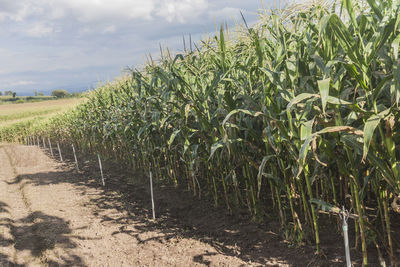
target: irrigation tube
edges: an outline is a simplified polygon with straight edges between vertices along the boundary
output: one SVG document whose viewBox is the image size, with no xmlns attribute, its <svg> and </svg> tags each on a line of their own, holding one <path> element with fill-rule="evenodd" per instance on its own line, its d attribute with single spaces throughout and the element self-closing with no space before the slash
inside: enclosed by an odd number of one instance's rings
<svg viewBox="0 0 400 267">
<path fill-rule="evenodd" d="M 342 220 L 342 226 L 344 238 L 345 251 L 346 261 L 346 265 L 347 267 L 351 267 L 352 266 L 351 262 L 349 245 L 348 232 L 348 225 L 347 221 L 349 217 L 349 212 L 346 210 L 345 209 L 343 205 L 342 210 L 340 216 Z"/>
</svg>

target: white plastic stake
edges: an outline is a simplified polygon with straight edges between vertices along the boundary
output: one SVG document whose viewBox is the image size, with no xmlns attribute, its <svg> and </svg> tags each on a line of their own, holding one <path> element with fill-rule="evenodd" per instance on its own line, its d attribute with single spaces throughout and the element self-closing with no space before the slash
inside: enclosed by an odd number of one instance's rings
<svg viewBox="0 0 400 267">
<path fill-rule="evenodd" d="M 349 212 L 346 210 L 345 209 L 343 205 L 342 210 L 341 216 L 342 222 L 342 226 L 344 238 L 345 251 L 346 261 L 346 265 L 347 267 L 351 267 L 352 266 L 351 262 L 349 245 L 348 232 L 348 226 L 347 221 L 349 217 Z"/>
<path fill-rule="evenodd" d="M 37 146 L 40 147 L 40 142 L 39 137 L 35 138 L 37 139 Z"/>
<path fill-rule="evenodd" d="M 62 163 L 63 161 L 62 155 L 60 147 L 59 142 L 57 142 L 57 146 L 60 158 L 60 159 Z"/>
<path fill-rule="evenodd" d="M 151 170 L 150 172 L 149 170 L 150 182 L 151 197 L 152 207 L 152 212 L 153 220 L 157 219 L 155 217 L 155 206 L 154 202 L 153 189 L 152 174 Z"/>
<path fill-rule="evenodd" d="M 102 182 L 103 186 L 105 186 L 105 183 L 102 169 L 102 165 L 100 157 L 99 153 L 98 155 L 97 153 L 99 164 L 101 174 Z"/>
<path fill-rule="evenodd" d="M 46 148 L 45 142 L 45 138 L 43 137 L 42 136 L 43 143 L 43 147 Z"/>
<path fill-rule="evenodd" d="M 77 159 L 75 149 L 73 144 L 72 143 L 72 147 L 75 160 L 76 166 L 76 170 L 79 171 L 79 168 Z"/>
<path fill-rule="evenodd" d="M 53 150 L 52 151 L 52 146 L 50 138 L 48 137 L 49 148 L 51 153 L 51 156 L 54 157 Z"/>
</svg>

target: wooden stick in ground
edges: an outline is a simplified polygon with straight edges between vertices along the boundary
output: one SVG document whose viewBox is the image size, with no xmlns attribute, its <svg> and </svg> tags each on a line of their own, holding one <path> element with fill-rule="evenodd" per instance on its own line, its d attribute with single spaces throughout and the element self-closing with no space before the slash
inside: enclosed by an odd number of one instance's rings
<svg viewBox="0 0 400 267">
<path fill-rule="evenodd" d="M 38 136 L 36 137 L 37 141 L 37 146 L 40 147 L 40 141 Z"/>
<path fill-rule="evenodd" d="M 102 181 L 103 186 L 105 186 L 105 183 L 102 169 L 102 165 L 101 161 L 100 156 L 101 155 L 97 154 L 99 163 L 100 170 Z"/>
<path fill-rule="evenodd" d="M 75 149 L 73 144 L 72 143 L 72 147 L 75 160 L 76 168 L 77 171 L 79 171 L 79 168 L 77 159 Z"/>
<path fill-rule="evenodd" d="M 50 138 L 48 137 L 49 148 L 51 153 L 51 156 L 54 157 L 53 150 L 52 151 L 52 146 Z"/>
<path fill-rule="evenodd" d="M 59 142 L 57 142 L 57 146 L 60 158 L 60 159 L 62 163 L 63 161 L 62 155 L 60 147 Z"/>
<path fill-rule="evenodd" d="M 150 170 L 149 174 L 150 178 L 150 184 L 151 196 L 152 208 L 152 212 L 153 220 L 155 220 L 155 206 L 154 202 L 153 187 L 152 177 L 152 173 Z"/>
</svg>

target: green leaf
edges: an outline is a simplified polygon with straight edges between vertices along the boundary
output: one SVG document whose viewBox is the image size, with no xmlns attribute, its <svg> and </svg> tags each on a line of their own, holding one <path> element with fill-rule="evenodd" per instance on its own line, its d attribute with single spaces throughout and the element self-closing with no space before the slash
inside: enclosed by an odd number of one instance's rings
<svg viewBox="0 0 400 267">
<path fill-rule="evenodd" d="M 168 143 L 168 147 L 170 148 L 175 138 L 181 130 L 175 130 L 171 135 L 169 140 Z"/>
<path fill-rule="evenodd" d="M 380 172 L 387 183 L 391 186 L 394 191 L 398 194 L 400 193 L 397 189 L 397 183 L 394 179 L 394 178 L 390 169 L 387 165 L 385 161 L 377 157 L 370 151 L 368 151 L 367 156 L 367 158 L 371 164 L 375 166 Z M 362 152 L 363 148 L 362 144 L 358 142 L 352 136 L 345 135 L 340 138 L 344 141 L 344 143 L 350 147 L 354 150 Z"/>
<path fill-rule="evenodd" d="M 355 14 L 352 3 L 352 0 L 343 0 L 344 7 L 346 8 L 351 20 L 354 27 L 354 28 L 358 29 L 358 25 L 356 19 Z"/>
<path fill-rule="evenodd" d="M 208 159 L 209 160 L 210 160 L 216 151 L 220 148 L 224 147 L 224 144 L 222 140 L 221 140 L 217 142 L 212 145 L 210 155 Z"/>
<path fill-rule="evenodd" d="M 340 209 L 337 207 L 322 200 L 318 199 L 310 199 L 309 202 L 317 206 L 317 209 L 328 212 L 339 213 L 340 213 Z"/>
<path fill-rule="evenodd" d="M 300 102 L 306 99 L 313 98 L 319 98 L 320 96 L 318 94 L 302 93 L 292 99 L 289 103 L 286 108 L 287 111 L 290 111 L 293 105 L 295 105 Z"/>
<path fill-rule="evenodd" d="M 257 180 L 258 182 L 258 189 L 257 196 L 259 199 L 259 196 L 261 188 L 262 181 L 263 171 L 268 160 L 276 156 L 274 155 L 270 155 L 268 156 L 264 156 L 258 170 Z"/>
<path fill-rule="evenodd" d="M 397 95 L 395 97 L 397 106 L 398 104 L 398 100 L 400 93 L 400 62 L 398 58 L 399 49 L 400 35 L 400 34 L 398 34 L 395 39 L 392 43 L 393 55 L 394 60 L 393 67 L 393 68 L 394 88 Z"/>
<path fill-rule="evenodd" d="M 364 129 L 364 137 L 363 154 L 363 158 L 362 156 L 363 161 L 366 159 L 368 152 L 369 147 L 375 130 L 378 125 L 380 122 L 380 120 L 390 112 L 390 108 L 385 110 L 378 114 L 373 115 L 369 117 L 365 124 Z"/>
<path fill-rule="evenodd" d="M 322 134 L 329 133 L 345 131 L 346 132 L 350 132 L 357 135 L 362 135 L 361 131 L 353 127 L 349 126 L 334 126 L 330 127 L 327 127 L 321 130 L 310 135 L 304 142 L 300 149 L 299 154 L 299 170 L 297 176 L 298 177 L 301 173 L 305 164 L 306 159 L 308 150 L 309 150 L 310 144 L 313 140 L 315 138 Z"/>
<path fill-rule="evenodd" d="M 392 75 L 394 74 L 391 74 L 382 79 L 373 91 L 373 93 L 372 98 L 375 102 L 381 93 L 387 82 L 392 80 L 394 76 Z M 396 72 L 395 70 L 394 72 Z"/>
<path fill-rule="evenodd" d="M 309 146 L 312 141 L 316 136 L 316 134 L 312 134 L 314 135 L 310 135 L 304 142 L 300 150 L 299 155 L 299 163 L 301 168 L 305 165 L 305 161 L 309 147 Z"/>
<path fill-rule="evenodd" d="M 368 64 L 374 60 L 376 60 L 376 55 L 379 50 L 385 43 L 393 33 L 395 26 L 396 21 L 393 17 L 388 24 L 387 22 L 383 30 L 379 29 L 380 30 L 375 33 L 378 35 L 373 45 L 373 49 L 368 57 L 367 64 Z"/>
<path fill-rule="evenodd" d="M 328 97 L 329 96 L 330 78 L 326 78 L 328 79 L 320 80 L 318 82 L 318 86 L 320 93 L 322 105 L 322 109 L 325 114 L 325 111 Z"/>
<path fill-rule="evenodd" d="M 375 0 L 367 0 L 367 1 L 371 8 L 373 10 L 380 20 L 382 20 L 383 16 L 380 9 L 377 5 Z"/>
<path fill-rule="evenodd" d="M 225 118 L 222 123 L 222 125 L 223 127 L 230 118 L 232 116 L 237 113 L 242 113 L 256 117 L 262 115 L 266 115 L 261 112 L 255 112 L 243 109 L 234 109 L 236 110 L 232 110 Z"/>
<path fill-rule="evenodd" d="M 307 139 L 312 133 L 312 129 L 314 122 L 315 117 L 313 119 L 306 122 L 301 125 L 300 132 L 300 139 L 303 140 Z"/>
</svg>

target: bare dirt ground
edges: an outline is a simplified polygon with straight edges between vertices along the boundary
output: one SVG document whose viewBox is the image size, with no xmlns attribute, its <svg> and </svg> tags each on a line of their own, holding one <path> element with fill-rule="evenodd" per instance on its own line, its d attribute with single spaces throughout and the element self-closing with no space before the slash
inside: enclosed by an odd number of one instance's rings
<svg viewBox="0 0 400 267">
<path fill-rule="evenodd" d="M 221 209 L 213 208 L 209 203 L 193 198 L 190 193 L 164 185 L 156 185 L 156 221 L 150 220 L 151 214 L 150 194 L 146 183 L 137 184 L 129 183 L 125 172 L 119 173 L 117 167 L 113 172 L 106 175 L 106 186 L 102 187 L 93 162 L 85 161 L 78 173 L 71 164 L 58 162 L 38 147 L 17 145 L 2 145 L 0 149 L 0 260 L 1 266 L 343 266 L 344 262 L 341 235 L 330 235 L 331 240 L 321 240 L 329 245 L 324 257 L 316 257 L 311 246 L 292 248 L 273 229 L 277 228 L 273 225 L 262 226 L 251 223 L 246 216 L 234 216 L 227 214 Z M 360 254 L 352 251 L 356 263 L 360 263 Z M 105 163 L 105 172 L 112 167 Z"/>
</svg>

